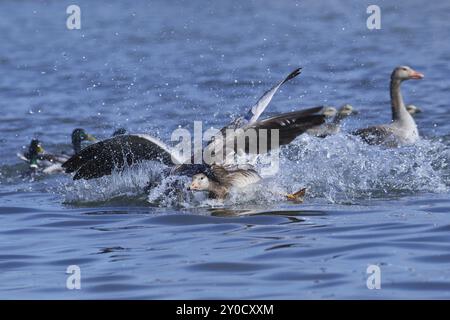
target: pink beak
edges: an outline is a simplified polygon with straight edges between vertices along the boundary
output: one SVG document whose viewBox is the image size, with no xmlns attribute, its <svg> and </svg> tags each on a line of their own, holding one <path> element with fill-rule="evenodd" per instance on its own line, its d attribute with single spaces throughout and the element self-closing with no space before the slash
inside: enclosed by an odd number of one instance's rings
<svg viewBox="0 0 450 320">
<path fill-rule="evenodd" d="M 424 74 L 420 73 L 416 71 L 413 71 L 411 75 L 410 76 L 411 79 L 420 79 L 424 78 Z"/>
<path fill-rule="evenodd" d="M 198 189 L 198 186 L 196 184 L 192 183 L 189 187 L 188 185 L 188 190 L 194 190 Z"/>
</svg>

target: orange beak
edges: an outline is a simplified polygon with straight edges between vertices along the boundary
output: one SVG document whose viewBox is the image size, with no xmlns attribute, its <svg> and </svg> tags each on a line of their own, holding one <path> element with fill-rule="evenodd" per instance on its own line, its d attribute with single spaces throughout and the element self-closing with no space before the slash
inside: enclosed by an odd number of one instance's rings
<svg viewBox="0 0 450 320">
<path fill-rule="evenodd" d="M 188 190 L 197 190 L 198 188 L 197 184 L 193 183 L 192 182 L 190 186 L 188 186 Z"/>
<path fill-rule="evenodd" d="M 414 72 L 410 75 L 410 79 L 420 79 L 424 78 L 424 74 L 420 73 L 416 71 L 412 71 Z"/>
</svg>

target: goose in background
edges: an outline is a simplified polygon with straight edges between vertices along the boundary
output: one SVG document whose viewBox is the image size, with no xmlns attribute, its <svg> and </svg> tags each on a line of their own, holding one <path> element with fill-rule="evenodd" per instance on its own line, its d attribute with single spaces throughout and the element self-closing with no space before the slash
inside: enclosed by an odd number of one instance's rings
<svg viewBox="0 0 450 320">
<path fill-rule="evenodd" d="M 352 115 L 357 114 L 351 104 L 345 104 L 337 110 L 332 107 L 328 107 L 327 113 L 327 117 L 334 116 L 333 120 L 329 122 L 312 128 L 307 130 L 306 133 L 312 136 L 323 138 L 332 135 L 339 133 L 341 130 L 341 124 L 343 120 Z M 333 112 L 333 108 L 334 110 L 334 115 Z"/>
<path fill-rule="evenodd" d="M 170 147 L 158 139 L 149 135 L 141 134 L 123 134 L 98 142 L 87 147 L 64 163 L 63 167 L 67 173 L 75 173 L 73 179 L 92 179 L 111 174 L 113 170 L 120 170 L 127 166 L 147 160 L 154 161 L 159 161 L 166 165 L 171 166 L 173 174 L 187 174 L 192 175 L 198 173 L 208 167 L 204 164 L 190 164 L 193 155 L 187 159 L 183 159 Z M 220 131 L 225 133 L 229 129 L 242 129 L 239 134 L 245 134 L 246 130 L 251 129 L 259 130 L 264 129 L 279 129 L 280 145 L 289 143 L 297 136 L 313 126 L 323 124 L 325 116 L 320 113 L 321 107 L 282 114 L 262 121 L 257 120 L 269 104 L 274 95 L 283 84 L 299 75 L 302 69 L 298 68 L 262 95 L 260 99 L 255 103 L 243 117 L 237 118 Z M 214 139 L 202 150 L 198 150 L 194 152 L 201 152 L 205 150 L 212 154 L 213 150 L 217 150 L 227 141 L 238 138 L 234 135 L 224 137 L 224 139 Z M 249 151 L 234 149 L 235 153 Z M 173 167 L 174 163 L 179 165 Z"/>
<path fill-rule="evenodd" d="M 364 142 L 371 144 L 378 144 L 390 147 L 394 147 L 411 144 L 415 143 L 419 138 L 418 130 L 415 122 L 413 118 L 406 108 L 403 99 L 400 89 L 402 82 L 408 80 L 417 80 L 422 79 L 424 75 L 407 66 L 400 66 L 395 68 L 391 75 L 390 89 L 392 116 L 392 122 L 390 123 L 357 130 L 352 133 L 355 135 L 361 137 Z"/>
</svg>

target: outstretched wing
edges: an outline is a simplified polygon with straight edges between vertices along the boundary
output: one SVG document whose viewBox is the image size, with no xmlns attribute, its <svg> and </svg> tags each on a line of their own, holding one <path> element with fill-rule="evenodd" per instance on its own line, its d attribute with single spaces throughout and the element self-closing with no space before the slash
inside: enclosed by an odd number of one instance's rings
<svg viewBox="0 0 450 320">
<path fill-rule="evenodd" d="M 259 132 L 262 129 L 270 130 L 277 129 L 279 130 L 279 146 L 288 144 L 294 140 L 295 138 L 309 129 L 325 122 L 325 115 L 319 113 L 323 107 L 317 107 L 315 108 L 286 113 L 260 121 L 249 127 L 249 129 L 254 129 Z M 270 134 L 268 134 L 268 145 L 271 145 Z"/>
<path fill-rule="evenodd" d="M 151 160 L 160 161 L 165 164 L 170 165 L 174 164 L 172 160 L 181 162 L 167 145 L 155 138 L 148 135 L 119 135 L 88 146 L 72 157 L 66 162 L 62 166 L 67 173 L 76 172 L 73 180 L 82 179 L 90 179 L 108 175 L 115 169 L 120 169 L 126 166 L 147 160 Z"/>
<path fill-rule="evenodd" d="M 298 68 L 293 71 L 285 78 L 269 90 L 264 93 L 255 104 L 251 108 L 248 112 L 244 117 L 244 120 L 246 120 L 248 125 L 255 123 L 259 118 L 266 108 L 272 99 L 274 95 L 283 84 L 299 75 L 301 72 L 301 68 Z"/>
<path fill-rule="evenodd" d="M 271 150 L 273 146 L 277 145 L 276 141 L 272 142 L 272 132 L 269 130 L 278 129 L 278 146 L 284 145 L 289 143 L 302 133 L 309 129 L 325 122 L 325 115 L 321 114 L 322 106 L 308 109 L 281 114 L 255 123 L 235 131 L 228 132 L 224 140 L 218 139 L 206 147 L 204 151 L 204 155 L 211 155 L 215 159 L 217 163 L 225 163 L 227 159 L 232 159 L 232 154 L 243 152 L 253 154 L 262 154 Z M 222 151 L 222 157 L 218 156 L 217 152 Z"/>
<path fill-rule="evenodd" d="M 283 84 L 299 75 L 301 72 L 301 68 L 297 68 L 281 81 L 274 86 L 263 94 L 258 100 L 255 105 L 252 106 L 245 116 L 236 118 L 232 122 L 228 124 L 220 130 L 220 134 L 224 137 L 227 129 L 235 130 L 242 127 L 250 125 L 256 122 L 264 111 L 271 101 L 274 95 Z M 205 148 L 209 148 L 214 147 L 214 141 L 216 140 L 211 139 Z M 201 150 L 196 151 L 201 153 Z"/>
</svg>

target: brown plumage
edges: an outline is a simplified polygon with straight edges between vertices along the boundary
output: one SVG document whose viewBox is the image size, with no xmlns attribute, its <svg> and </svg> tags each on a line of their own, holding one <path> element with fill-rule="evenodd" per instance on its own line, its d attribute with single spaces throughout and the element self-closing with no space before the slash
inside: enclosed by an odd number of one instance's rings
<svg viewBox="0 0 450 320">
<path fill-rule="evenodd" d="M 202 173 L 195 174 L 188 189 L 196 191 L 205 191 L 209 192 L 209 198 L 221 200 L 226 199 L 230 191 L 235 188 L 239 189 L 257 183 L 262 179 L 255 169 L 250 165 L 225 166 L 213 165 L 209 167 Z M 291 194 L 282 194 L 287 200 L 299 203 L 303 202 L 303 198 L 306 192 L 306 187 L 300 190 Z"/>
<path fill-rule="evenodd" d="M 253 167 L 249 165 L 241 166 L 226 166 L 212 165 L 205 170 L 205 172 L 196 174 L 192 178 L 192 182 L 189 188 L 190 190 L 205 191 L 209 191 L 209 197 L 222 200 L 226 198 L 232 188 L 243 188 L 251 184 L 259 182 L 262 179 Z"/>
</svg>

